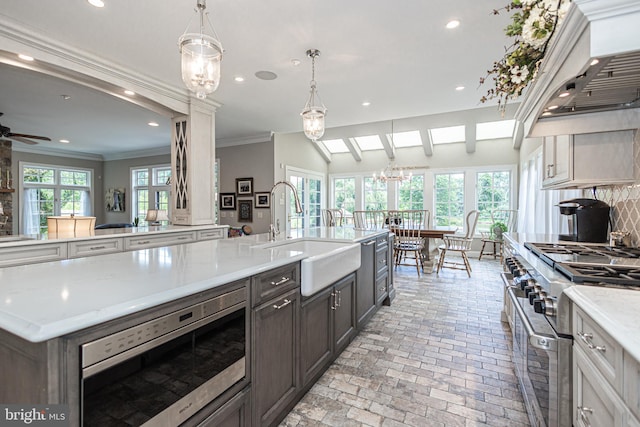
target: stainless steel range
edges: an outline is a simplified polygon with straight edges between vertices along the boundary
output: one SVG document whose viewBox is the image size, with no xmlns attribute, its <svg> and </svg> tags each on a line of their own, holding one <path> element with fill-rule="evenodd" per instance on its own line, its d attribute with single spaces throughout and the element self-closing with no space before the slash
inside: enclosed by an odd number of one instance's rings
<svg viewBox="0 0 640 427">
<path fill-rule="evenodd" d="M 507 237 L 504 280 L 505 286 L 505 316 L 511 325 L 513 333 L 513 355 L 516 372 L 532 426 L 572 426 L 572 359 L 571 304 L 562 291 L 570 286 L 581 285 L 634 288 L 640 289 L 640 249 L 622 248 L 599 245 L 567 243 L 535 243 L 527 242 L 522 245 Z"/>
</svg>

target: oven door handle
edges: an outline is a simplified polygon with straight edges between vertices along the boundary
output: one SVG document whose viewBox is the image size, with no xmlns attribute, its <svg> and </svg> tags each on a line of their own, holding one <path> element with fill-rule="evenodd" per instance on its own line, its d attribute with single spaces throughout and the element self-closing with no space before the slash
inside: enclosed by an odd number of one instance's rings
<svg viewBox="0 0 640 427">
<path fill-rule="evenodd" d="M 514 287 L 509 287 L 507 291 L 512 302 L 517 315 L 525 329 L 528 337 L 528 341 L 532 347 L 549 351 L 557 351 L 558 342 L 557 338 L 546 334 L 536 334 L 530 322 L 520 304 L 517 297 L 516 298 Z"/>
</svg>

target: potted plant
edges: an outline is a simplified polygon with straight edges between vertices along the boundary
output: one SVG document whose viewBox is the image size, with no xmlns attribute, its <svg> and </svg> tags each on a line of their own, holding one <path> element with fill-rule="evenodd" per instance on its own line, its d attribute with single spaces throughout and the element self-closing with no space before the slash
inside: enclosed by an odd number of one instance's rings
<svg viewBox="0 0 640 427">
<path fill-rule="evenodd" d="M 496 240 L 502 240 L 502 234 L 508 230 L 506 224 L 502 223 L 504 222 L 496 222 L 491 226 L 491 231 L 495 237 Z"/>
</svg>

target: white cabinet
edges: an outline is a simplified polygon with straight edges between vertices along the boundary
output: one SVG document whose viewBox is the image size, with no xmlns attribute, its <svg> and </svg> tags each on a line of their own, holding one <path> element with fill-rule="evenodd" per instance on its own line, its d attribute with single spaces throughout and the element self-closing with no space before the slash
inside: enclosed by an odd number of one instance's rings
<svg viewBox="0 0 640 427">
<path fill-rule="evenodd" d="M 634 130 L 570 135 L 547 136 L 543 140 L 543 189 L 564 188 L 575 188 L 626 183 L 634 182 L 633 150 Z"/>
<path fill-rule="evenodd" d="M 59 243 L 40 243 L 17 246 L 9 246 L 0 248 L 0 267 L 19 265 L 43 262 L 62 260 L 67 258 L 67 242 Z"/>
<path fill-rule="evenodd" d="M 187 243 L 196 241 L 196 234 L 195 230 L 190 232 L 180 232 L 152 235 L 152 234 L 136 236 L 129 236 L 124 238 L 124 250 L 126 251 L 173 245 Z"/>
<path fill-rule="evenodd" d="M 110 238 L 106 239 L 98 239 L 74 241 L 68 243 L 68 258 L 74 258 L 106 254 L 119 252 L 123 252 L 123 238 Z"/>
<path fill-rule="evenodd" d="M 224 239 L 227 233 L 227 228 L 213 228 L 215 229 L 199 230 L 197 232 L 197 241 L 205 240 L 209 240 Z"/>
<path fill-rule="evenodd" d="M 573 307 L 573 332 L 574 336 L 573 353 L 574 358 L 573 375 L 573 393 L 574 399 L 573 418 L 574 426 L 585 426 L 640 427 L 638 416 L 640 412 L 640 364 L 632 357 L 596 322 L 578 307 Z"/>
<path fill-rule="evenodd" d="M 550 136 L 544 137 L 543 144 L 543 187 L 551 186 L 568 181 L 571 177 L 570 172 L 572 169 L 572 156 L 571 156 L 573 141 L 571 135 L 561 135 L 557 136 Z"/>
</svg>

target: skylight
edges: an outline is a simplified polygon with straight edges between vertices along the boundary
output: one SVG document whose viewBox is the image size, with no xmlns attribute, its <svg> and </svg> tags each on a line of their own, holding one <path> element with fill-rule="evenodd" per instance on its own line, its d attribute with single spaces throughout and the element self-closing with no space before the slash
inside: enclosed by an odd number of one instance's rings
<svg viewBox="0 0 640 427">
<path fill-rule="evenodd" d="M 515 120 L 506 120 L 490 122 L 480 123 L 476 123 L 476 140 L 483 140 L 503 138 L 509 138 L 513 136 L 513 133 L 515 124 Z"/>
<path fill-rule="evenodd" d="M 393 133 L 393 145 L 397 148 L 420 146 L 422 145 L 422 142 L 419 131 L 406 131 L 408 132 Z M 390 134 L 386 136 L 390 138 Z"/>
<path fill-rule="evenodd" d="M 442 144 L 460 142 L 464 142 L 466 138 L 465 135 L 465 125 L 457 126 L 429 129 L 433 144 Z"/>
<path fill-rule="evenodd" d="M 360 150 L 364 151 L 375 150 L 380 150 L 384 148 L 380 139 L 378 135 L 370 135 L 372 136 L 356 137 L 354 138 L 359 146 Z"/>
<path fill-rule="evenodd" d="M 334 139 L 332 140 L 322 140 L 322 142 L 330 153 L 334 154 L 337 153 L 345 153 L 349 152 L 349 149 L 345 143 L 343 139 Z"/>
</svg>

